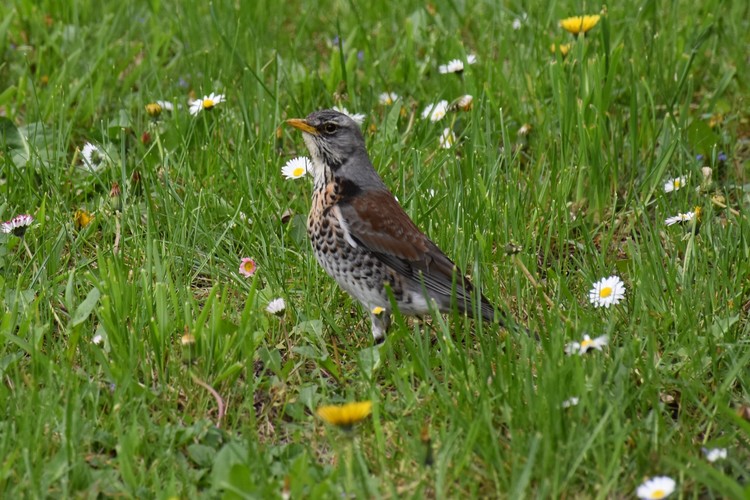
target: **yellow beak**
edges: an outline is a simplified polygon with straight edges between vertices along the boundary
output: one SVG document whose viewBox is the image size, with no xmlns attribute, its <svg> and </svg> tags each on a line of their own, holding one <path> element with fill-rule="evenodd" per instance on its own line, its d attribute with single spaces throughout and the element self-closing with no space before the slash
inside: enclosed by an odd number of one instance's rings
<svg viewBox="0 0 750 500">
<path fill-rule="evenodd" d="M 317 135 L 318 131 L 306 121 L 303 119 L 287 119 L 286 123 L 304 132 L 311 133 L 309 134 Z"/>
</svg>

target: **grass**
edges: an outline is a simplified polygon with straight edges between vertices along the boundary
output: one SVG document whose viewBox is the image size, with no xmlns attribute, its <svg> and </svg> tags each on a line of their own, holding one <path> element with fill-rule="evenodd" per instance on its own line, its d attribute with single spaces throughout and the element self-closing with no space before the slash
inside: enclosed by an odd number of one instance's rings
<svg viewBox="0 0 750 500">
<path fill-rule="evenodd" d="M 563 58 L 548 47 L 574 40 L 556 25 L 563 16 L 597 12 L 602 6 L 572 1 L 523 7 L 521 2 L 326 2 L 310 10 L 301 2 L 207 2 L 187 9 L 177 2 L 105 2 L 99 5 L 18 0 L 2 6 L 0 219 L 28 212 L 37 220 L 23 238 L 0 234 L 0 402 L 0 497 L 274 497 L 288 491 L 292 496 L 629 498 L 647 476 L 674 477 L 679 497 L 742 498 L 748 495 L 750 444 L 748 317 L 750 262 L 748 113 L 748 6 L 742 2 L 620 2 Z M 334 104 L 365 114 L 365 136 L 374 164 L 415 222 L 481 285 L 484 293 L 541 338 L 518 336 L 455 314 L 419 321 L 397 316 L 385 345 L 373 348 L 365 313 L 316 264 L 304 232 L 312 184 L 282 179 L 279 168 L 291 157 L 306 154 L 300 138 L 282 122 Z M 314 414 L 320 405 L 373 400 L 373 415 L 350 433 L 327 426 Z M 627 286 L 625 301 L 608 309 L 595 309 L 587 300 L 592 283 L 615 273 Z M 427 103 L 472 94 L 473 110 L 450 113 L 438 124 L 419 118 Z M 564 346 L 586 334 L 610 336 L 609 347 L 583 356 L 565 356 Z M 95 174 L 82 169 L 80 151 L 87 141 L 101 146 L 110 160 Z M 187 96 L 226 93 L 228 101 L 194 117 L 187 114 Z M 473 52 L 479 60 L 460 76 L 438 74 L 437 66 Z M 664 226 L 665 218 L 701 207 L 700 225 Z M 182 107 L 153 120 L 144 107 L 160 98 Z M 702 456 L 701 447 L 726 447 L 728 459 L 712 464 Z M 448 125 L 461 136 L 453 149 L 440 149 L 438 139 Z M 254 257 L 259 271 L 249 280 L 237 272 L 241 257 Z M 264 312 L 269 300 L 283 296 L 288 308 L 278 317 Z M 378 105 L 378 94 L 390 89 L 403 97 L 397 106 Z M 687 187 L 664 194 L 665 180 L 688 175 Z M 94 214 L 88 227 L 76 227 L 73 216 L 80 208 Z M 580 398 L 577 406 L 561 407 L 572 396 Z"/>
</svg>

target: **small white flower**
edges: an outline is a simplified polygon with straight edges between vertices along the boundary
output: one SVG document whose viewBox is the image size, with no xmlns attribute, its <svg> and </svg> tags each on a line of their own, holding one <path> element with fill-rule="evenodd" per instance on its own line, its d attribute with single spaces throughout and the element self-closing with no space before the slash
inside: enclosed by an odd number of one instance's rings
<svg viewBox="0 0 750 500">
<path fill-rule="evenodd" d="M 309 158 L 304 156 L 291 159 L 282 167 L 282 175 L 284 175 L 286 179 L 297 179 L 306 175 L 312 168 L 311 162 Z"/>
<path fill-rule="evenodd" d="M 456 108 L 465 111 L 470 111 L 472 107 L 473 103 L 473 96 L 468 94 L 460 97 L 455 101 L 454 101 Z"/>
<path fill-rule="evenodd" d="M 470 54 L 468 55 L 467 56 L 467 63 L 470 65 L 476 64 L 477 58 L 475 54 Z"/>
<path fill-rule="evenodd" d="M 687 182 L 687 176 L 680 176 L 678 177 L 669 179 L 664 183 L 663 188 L 665 193 L 670 193 L 668 192 L 676 191 L 684 187 Z"/>
<path fill-rule="evenodd" d="M 362 125 L 366 116 L 366 115 L 359 113 L 353 114 L 349 112 L 346 108 L 333 106 L 333 109 L 338 112 L 346 115 L 354 121 L 359 125 Z"/>
<path fill-rule="evenodd" d="M 435 196 L 436 192 L 434 189 L 431 188 L 427 190 L 427 193 L 430 198 L 433 198 Z"/>
<path fill-rule="evenodd" d="M 692 220 L 695 216 L 694 212 L 691 211 L 686 213 L 678 213 L 678 215 L 665 219 L 665 225 L 670 226 L 679 223 L 683 223 Z"/>
<path fill-rule="evenodd" d="M 439 139 L 440 147 L 444 149 L 450 149 L 456 141 L 456 136 L 450 128 L 445 128 L 442 133 Z"/>
<path fill-rule="evenodd" d="M 384 105 L 391 105 L 401 97 L 397 94 L 392 92 L 386 92 L 379 95 L 379 104 Z"/>
<path fill-rule="evenodd" d="M 562 408 L 569 408 L 575 406 L 577 406 L 579 402 L 579 398 L 577 397 L 572 397 L 562 402 L 561 405 Z"/>
<path fill-rule="evenodd" d="M 155 102 L 164 110 L 169 111 L 173 111 L 174 107 L 173 103 L 170 102 L 170 101 L 158 100 Z"/>
<path fill-rule="evenodd" d="M 444 118 L 448 110 L 448 103 L 446 100 L 442 100 L 437 103 L 430 104 L 424 109 L 421 116 L 425 119 L 429 118 L 432 122 L 436 122 Z"/>
<path fill-rule="evenodd" d="M 100 334 L 96 334 L 92 339 L 92 343 L 93 343 L 96 345 L 103 345 L 104 343 L 104 339 L 102 335 Z"/>
<path fill-rule="evenodd" d="M 712 463 L 718 460 L 727 458 L 727 448 L 713 448 L 709 449 L 705 448 L 701 448 L 707 460 Z"/>
<path fill-rule="evenodd" d="M 281 313 L 285 310 L 285 302 L 283 298 L 277 298 L 270 301 L 265 309 L 269 314 L 273 314 L 277 315 Z"/>
<path fill-rule="evenodd" d="M 518 130 L 517 134 L 520 136 L 524 136 L 529 134 L 532 128 L 530 124 L 526 123 L 525 122 Z"/>
<path fill-rule="evenodd" d="M 636 493 L 639 499 L 658 500 L 666 498 L 674 492 L 676 485 L 675 481 L 671 478 L 666 476 L 662 476 L 649 479 L 639 486 Z"/>
<path fill-rule="evenodd" d="M 601 351 L 603 347 L 608 344 L 608 336 L 604 335 L 593 339 L 587 334 L 585 334 L 581 342 L 572 342 L 565 345 L 564 352 L 568 355 L 572 355 L 577 354 L 582 355 L 593 349 Z"/>
<path fill-rule="evenodd" d="M 448 64 L 442 65 L 439 66 L 439 73 L 443 74 L 452 73 L 462 73 L 464 70 L 464 62 L 458 59 L 454 59 L 450 61 L 449 60 Z"/>
<path fill-rule="evenodd" d="M 106 164 L 106 157 L 103 151 L 95 145 L 87 142 L 81 151 L 81 155 L 83 160 L 84 165 L 89 172 L 97 172 Z"/>
<path fill-rule="evenodd" d="M 204 99 L 198 99 L 194 100 L 189 103 L 189 110 L 190 114 L 195 116 L 203 110 L 209 110 L 213 108 L 226 100 L 224 94 L 219 94 L 211 93 L 210 95 L 202 97 Z"/>
<path fill-rule="evenodd" d="M 30 227 L 34 220 L 32 216 L 26 214 L 22 214 L 15 217 L 9 221 L 3 222 L 0 226 L 0 232 L 7 234 L 13 233 L 16 236 L 21 237 L 25 234 L 26 230 Z"/>
<path fill-rule="evenodd" d="M 590 302 L 596 307 L 604 307 L 608 308 L 612 305 L 619 303 L 624 297 L 625 293 L 625 288 L 624 284 L 619 277 L 614 275 L 607 278 L 603 278 L 599 281 L 593 284 L 593 288 L 590 290 L 589 295 Z"/>
<path fill-rule="evenodd" d="M 521 19 L 517 18 L 513 20 L 512 26 L 513 30 L 520 30 L 522 26 L 522 22 Z"/>
</svg>

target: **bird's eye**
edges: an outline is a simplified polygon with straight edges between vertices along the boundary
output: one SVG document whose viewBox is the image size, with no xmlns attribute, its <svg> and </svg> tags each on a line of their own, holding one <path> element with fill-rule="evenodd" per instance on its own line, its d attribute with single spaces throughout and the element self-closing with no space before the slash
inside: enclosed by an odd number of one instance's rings
<svg viewBox="0 0 750 500">
<path fill-rule="evenodd" d="M 323 128 L 324 132 L 330 134 L 334 133 L 337 129 L 337 126 L 333 123 L 328 123 L 324 124 Z"/>
</svg>

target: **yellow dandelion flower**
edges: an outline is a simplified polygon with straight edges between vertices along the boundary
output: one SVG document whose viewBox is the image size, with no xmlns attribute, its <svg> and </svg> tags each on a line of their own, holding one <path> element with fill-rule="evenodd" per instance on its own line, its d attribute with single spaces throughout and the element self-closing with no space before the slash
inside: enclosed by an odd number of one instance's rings
<svg viewBox="0 0 750 500">
<path fill-rule="evenodd" d="M 382 314 L 385 310 L 383 307 L 379 306 L 374 306 L 371 311 L 373 315 L 378 315 Z"/>
<path fill-rule="evenodd" d="M 601 15 L 586 15 L 584 16 L 579 16 L 571 17 L 561 20 L 559 24 L 565 30 L 575 35 L 582 33 L 586 33 L 594 27 L 599 22 Z"/>
<path fill-rule="evenodd" d="M 159 116 L 162 112 L 162 106 L 157 103 L 150 103 L 145 105 L 145 109 L 148 115 L 155 118 Z"/>
<path fill-rule="evenodd" d="M 328 405 L 320 407 L 316 412 L 319 417 L 329 424 L 347 429 L 360 422 L 370 415 L 372 408 L 372 401 L 357 402 L 347 403 L 343 405 Z"/>
<path fill-rule="evenodd" d="M 562 56 L 565 57 L 569 52 L 573 44 L 569 43 L 567 44 L 561 44 L 557 45 L 553 44 L 550 47 L 551 52 L 554 53 L 558 51 L 559 51 Z"/>
<path fill-rule="evenodd" d="M 80 230 L 86 227 L 90 224 L 94 217 L 92 214 L 84 209 L 77 209 L 74 215 L 74 221 L 76 229 Z"/>
</svg>

